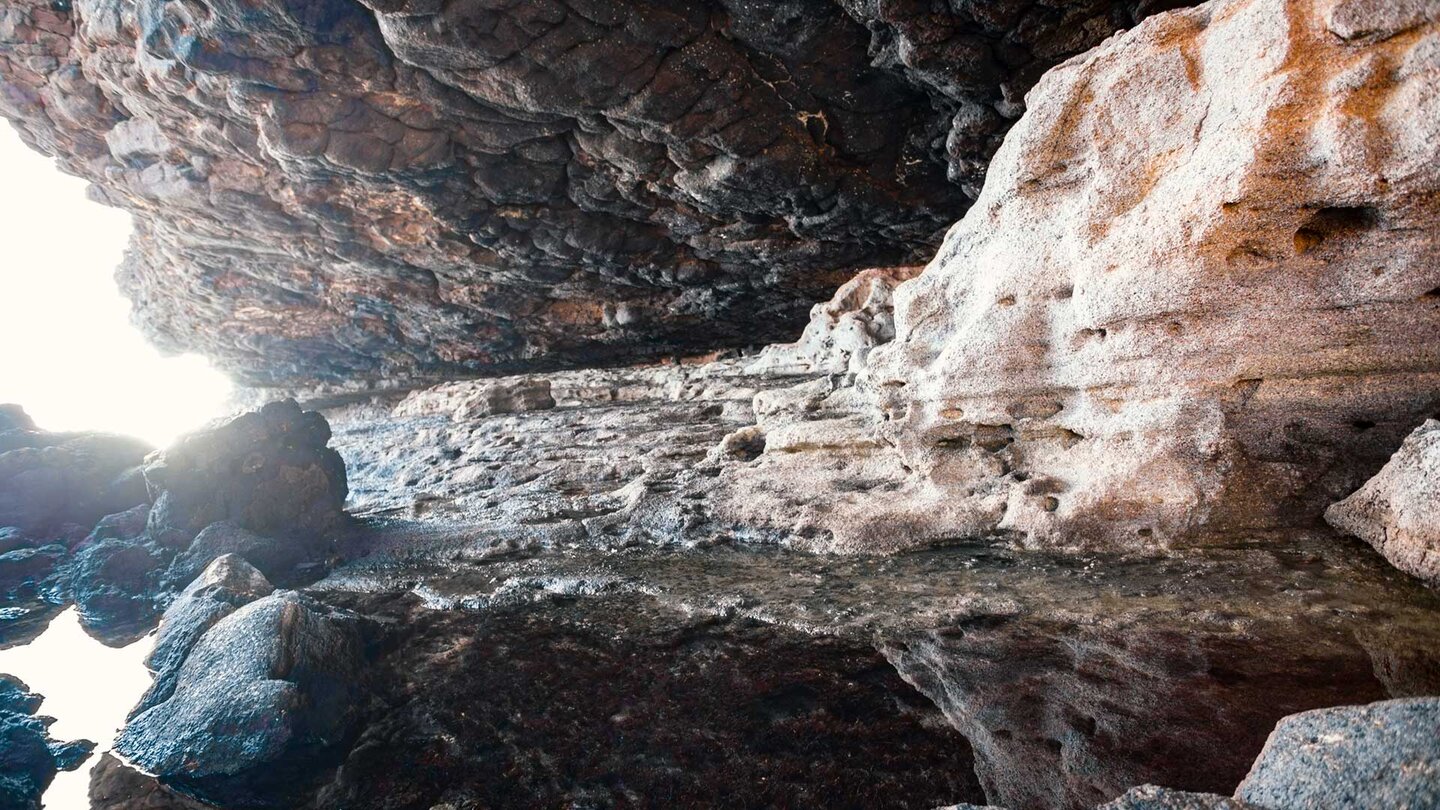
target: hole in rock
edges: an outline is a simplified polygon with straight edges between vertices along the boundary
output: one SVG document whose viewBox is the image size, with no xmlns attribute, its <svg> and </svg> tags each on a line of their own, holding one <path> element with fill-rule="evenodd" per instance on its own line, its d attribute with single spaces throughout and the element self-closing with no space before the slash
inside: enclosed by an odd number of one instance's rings
<svg viewBox="0 0 1440 810">
<path fill-rule="evenodd" d="M 1367 431 L 1375 427 L 1376 423 L 1370 420 L 1362 419 L 1357 419 L 1351 422 L 1353 429 L 1359 432 Z"/>
<path fill-rule="evenodd" d="M 1319 247 L 1327 241 L 1354 235 L 1376 226 L 1380 219 L 1378 210 L 1371 206 L 1333 206 L 1319 209 L 1297 230 L 1294 239 L 1296 252 L 1306 253 Z"/>
<path fill-rule="evenodd" d="M 1440 299 L 1440 286 L 1425 293 L 1421 298 L 1428 299 Z"/>
</svg>

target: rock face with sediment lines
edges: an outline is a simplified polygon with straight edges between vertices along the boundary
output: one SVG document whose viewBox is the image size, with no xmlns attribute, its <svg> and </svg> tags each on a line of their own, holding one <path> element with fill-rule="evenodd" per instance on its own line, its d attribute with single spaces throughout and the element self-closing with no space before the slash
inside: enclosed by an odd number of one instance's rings
<svg viewBox="0 0 1440 810">
<path fill-rule="evenodd" d="M 797 342 L 768 346 L 747 369 L 755 373 L 804 374 L 840 374 L 857 372 L 864 367 L 870 350 L 894 339 L 893 295 L 896 286 L 919 274 L 923 265 L 865 269 L 841 286 L 829 300 L 812 308 L 810 320 Z"/>
<path fill-rule="evenodd" d="M 948 533 L 1007 533 L 1039 544 L 1146 546 L 1317 521 L 1325 506 L 1360 486 L 1418 422 L 1440 410 L 1440 40 L 1440 6 L 1430 3 L 1227 1 L 1155 17 L 1047 74 L 1028 97 L 1029 110 L 992 163 L 985 190 L 925 273 L 896 292 L 897 339 L 871 354 L 869 384 L 879 393 L 881 432 L 926 489 L 951 497 Z"/>
<path fill-rule="evenodd" d="M 143 329 L 166 347 L 201 351 L 249 383 L 443 376 L 535 365 L 611 361 L 782 339 L 855 268 L 923 259 L 973 196 L 1000 138 L 1023 110 L 1023 95 L 1044 70 L 1174 1 L 1110 0 L 956 3 L 694 0 L 535 0 L 498 4 L 398 0 L 198 3 L 21 0 L 0 11 L 0 113 L 16 123 L 24 139 L 96 184 L 96 197 L 135 212 L 137 231 L 120 277 Z"/>
</svg>

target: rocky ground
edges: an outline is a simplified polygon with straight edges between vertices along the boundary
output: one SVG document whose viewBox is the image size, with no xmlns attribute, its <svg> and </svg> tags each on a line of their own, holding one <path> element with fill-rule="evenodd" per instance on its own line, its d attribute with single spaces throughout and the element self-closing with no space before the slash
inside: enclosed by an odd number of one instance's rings
<svg viewBox="0 0 1440 810">
<path fill-rule="evenodd" d="M 1440 8 L 1429 2 L 1221 0 L 1159 14 L 1156 4 L 947 3 L 336 3 L 21 3 L 0 13 L 3 108 L 32 140 L 140 215 L 135 247 L 122 274 L 142 324 L 166 344 L 201 348 L 254 383 L 258 407 L 155 452 L 118 437 L 43 432 L 16 409 L 0 409 L 0 632 L 18 644 L 67 601 L 111 644 L 158 629 L 148 691 L 91 784 L 94 806 L 450 810 L 493 807 L 937 807 L 1283 810 L 1440 806 L 1440 607 L 1436 422 L 1440 406 Z M 795 343 L 742 351 L 781 332 L 819 287 L 835 289 Z M 910 262 L 975 198 L 923 272 Z"/>
</svg>

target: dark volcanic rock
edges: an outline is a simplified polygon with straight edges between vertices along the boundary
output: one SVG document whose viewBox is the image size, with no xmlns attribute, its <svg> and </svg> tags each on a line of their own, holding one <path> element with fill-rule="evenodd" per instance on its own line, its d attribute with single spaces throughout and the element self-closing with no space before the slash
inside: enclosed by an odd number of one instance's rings
<svg viewBox="0 0 1440 810">
<path fill-rule="evenodd" d="M 105 752 L 91 772 L 89 791 L 90 810 L 212 810 L 210 806 L 177 794 L 165 788 L 153 778 L 127 767 L 119 759 Z"/>
<path fill-rule="evenodd" d="M 204 572 L 186 587 L 164 613 L 154 648 L 146 659 L 146 664 L 155 675 L 155 681 L 132 712 L 133 716 L 170 698 L 173 693 L 183 665 L 195 645 L 211 627 L 243 606 L 272 593 L 275 589 L 262 574 L 242 558 L 232 554 L 226 554 L 212 561 Z"/>
<path fill-rule="evenodd" d="M 50 739 L 47 729 L 54 719 L 35 715 L 43 701 L 41 697 L 30 692 L 24 683 L 8 675 L 0 675 L 0 808 L 7 810 L 39 810 L 41 795 L 51 782 L 58 770 L 75 770 L 89 755 L 95 744 L 88 741 L 61 743 Z"/>
<path fill-rule="evenodd" d="M 1045 69 L 1175 0 L 933 2 L 674 0 L 544 0 L 482 5 L 404 0 L 182 3 L 24 0 L 7 4 L 0 19 L 0 112 L 16 122 L 25 140 L 97 184 L 96 197 L 134 211 L 138 230 L 120 277 L 145 331 L 168 348 L 200 350 L 251 383 L 452 374 L 548 362 L 590 362 L 784 338 L 853 268 L 925 258 L 975 194 L 991 153 L 1023 108 L 1023 94 Z"/>
<path fill-rule="evenodd" d="M 1354 808 L 1409 808 L 1440 807 L 1440 698 L 1415 698 L 1317 710 L 1285 718 L 1276 728 L 1236 796 L 1259 807 L 1286 810 L 1335 807 Z"/>
<path fill-rule="evenodd" d="M 9 417 L 0 417 L 0 508 L 0 527 L 10 527 L 35 540 L 61 540 L 82 538 L 100 518 L 132 507 L 146 500 L 145 486 L 137 468 L 151 448 L 137 439 L 105 434 L 38 431 L 28 420 L 15 421 Z"/>
<path fill-rule="evenodd" d="M 213 428 L 186 435 L 169 448 L 147 460 L 143 475 L 155 501 L 149 517 L 149 531 L 155 541 L 178 550 L 187 549 L 204 528 L 226 520 L 245 530 L 272 537 L 313 537 L 335 530 L 344 520 L 343 505 L 348 491 L 344 463 L 335 451 L 327 447 L 331 431 L 325 419 L 314 411 L 304 411 L 292 400 L 274 402 Z M 223 553 L 224 542 L 215 546 Z M 194 567 L 202 569 L 206 559 Z"/>
<path fill-rule="evenodd" d="M 74 600 L 86 629 L 107 644 L 126 644 L 150 631 L 169 598 L 192 581 L 213 559 L 238 552 L 276 582 L 288 585 L 312 581 L 322 575 L 337 532 L 345 526 L 344 502 L 348 491 L 343 460 L 327 444 L 331 435 L 324 417 L 283 400 L 186 436 L 165 451 L 146 456 L 147 448 L 131 439 L 97 434 L 58 434 L 29 429 L 17 408 L 5 412 L 6 424 L 22 425 L 0 433 L 0 596 L 7 602 L 0 616 L 0 645 L 32 637 L 61 602 Z"/>
<path fill-rule="evenodd" d="M 117 739 L 116 750 L 136 765 L 179 788 L 233 806 L 284 804 L 286 795 L 304 788 L 318 758 L 344 739 L 353 721 L 362 660 L 361 640 L 354 619 L 336 613 L 295 592 L 280 592 L 243 606 L 205 631 L 179 666 L 171 695 L 133 717 Z M 156 683 L 169 676 L 162 672 Z"/>
<path fill-rule="evenodd" d="M 176 556 L 162 579 L 168 590 L 180 587 L 194 579 L 213 562 L 225 556 L 238 556 L 264 576 L 283 585 L 294 584 L 298 569 L 307 570 L 329 554 L 329 537 L 306 535 L 288 539 L 264 537 L 227 522 L 218 522 L 210 525 L 200 532 L 187 550 Z"/>
<path fill-rule="evenodd" d="M 160 589 L 160 575 L 169 559 L 165 549 L 159 548 L 143 534 L 129 539 L 107 539 L 84 547 L 67 567 L 66 576 L 83 625 L 90 634 L 113 646 L 123 646 L 147 634 L 160 614 L 156 599 Z"/>
</svg>

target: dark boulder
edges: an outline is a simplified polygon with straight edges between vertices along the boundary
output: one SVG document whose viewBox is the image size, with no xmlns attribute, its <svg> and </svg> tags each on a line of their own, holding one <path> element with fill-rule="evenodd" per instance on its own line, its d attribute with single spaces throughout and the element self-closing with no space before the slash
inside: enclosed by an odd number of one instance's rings
<svg viewBox="0 0 1440 810">
<path fill-rule="evenodd" d="M 128 767 L 113 755 L 105 752 L 90 773 L 89 796 L 91 810 L 214 810 L 210 806 L 177 794 L 165 788 L 154 778 Z"/>
<path fill-rule="evenodd" d="M 154 682 L 133 712 L 132 717 L 170 698 L 184 662 L 197 642 L 211 627 L 243 606 L 272 593 L 275 589 L 264 576 L 244 559 L 234 554 L 226 554 L 212 561 L 201 575 L 188 585 L 164 613 L 154 648 L 146 659 L 146 665 L 155 675 Z"/>
<path fill-rule="evenodd" d="M 129 539 L 105 539 L 81 549 L 67 567 L 66 576 L 83 625 L 93 635 L 111 646 L 123 646 L 148 633 L 159 616 L 157 601 L 160 575 L 168 561 L 167 553 L 150 542 L 147 535 Z"/>
<path fill-rule="evenodd" d="M 180 665 L 171 696 L 134 716 L 117 739 L 116 750 L 128 760 L 173 787 L 225 806 L 285 806 L 291 794 L 304 788 L 318 761 L 345 739 L 357 714 L 356 699 L 363 663 L 363 647 L 356 620 L 294 592 L 279 592 L 244 606 L 219 621 L 199 638 Z"/>
<path fill-rule="evenodd" d="M 143 472 L 154 502 L 149 518 L 149 531 L 156 542 L 179 551 L 187 550 L 200 532 L 211 524 L 225 521 L 248 531 L 271 537 L 312 537 L 336 530 L 344 520 L 343 506 L 348 491 L 343 459 L 327 446 L 331 433 L 325 418 L 315 411 L 303 411 L 292 399 L 271 403 L 215 427 L 184 436 L 172 446 L 148 459 Z"/>
<path fill-rule="evenodd" d="M 228 522 L 218 522 L 210 525 L 200 532 L 187 550 L 177 555 L 163 577 L 168 590 L 182 587 L 201 574 L 214 561 L 226 555 L 238 555 L 270 580 L 285 585 L 293 585 L 302 580 L 312 580 L 331 549 L 327 537 L 303 536 L 283 539 L 262 536 Z"/>
</svg>

